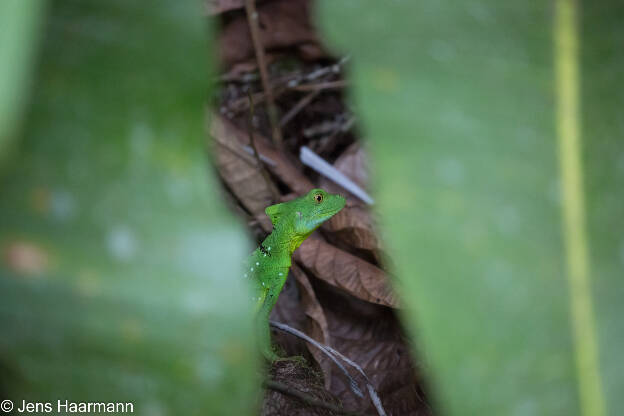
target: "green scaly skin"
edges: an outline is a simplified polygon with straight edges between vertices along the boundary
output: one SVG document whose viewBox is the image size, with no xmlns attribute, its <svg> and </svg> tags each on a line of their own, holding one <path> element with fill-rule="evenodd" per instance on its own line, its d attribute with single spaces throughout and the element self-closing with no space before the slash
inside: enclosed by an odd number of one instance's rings
<svg viewBox="0 0 624 416">
<path fill-rule="evenodd" d="M 272 351 L 270 338 L 269 315 L 276 302 L 286 280 L 291 264 L 291 258 L 293 253 L 309 235 L 323 223 L 342 209 L 345 204 L 345 200 L 342 196 L 328 193 L 321 189 L 313 189 L 306 195 L 288 202 L 278 204 L 267 207 L 265 211 L 273 223 L 273 231 L 253 253 L 248 259 L 245 272 L 245 277 L 250 279 L 253 285 L 254 294 L 253 299 L 256 303 L 256 313 L 259 338 L 264 356 L 271 361 L 280 360 L 279 356 Z"/>
</svg>

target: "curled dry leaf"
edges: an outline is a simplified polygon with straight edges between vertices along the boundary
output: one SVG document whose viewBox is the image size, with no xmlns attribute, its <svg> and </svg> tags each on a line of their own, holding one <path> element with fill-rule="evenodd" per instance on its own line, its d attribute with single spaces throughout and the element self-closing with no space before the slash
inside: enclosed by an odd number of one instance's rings
<svg viewBox="0 0 624 416">
<path fill-rule="evenodd" d="M 422 380 L 410 357 L 408 345 L 402 335 L 402 331 L 395 311 L 389 308 L 364 302 L 339 292 L 328 285 L 318 281 L 313 285 L 326 315 L 332 342 L 332 347 L 349 357 L 362 367 L 379 394 L 383 405 L 389 415 L 431 415 L 430 410 L 425 400 L 425 395 L 420 387 Z M 347 382 L 335 371 L 331 380 L 330 391 L 340 399 L 347 408 L 359 408 L 360 411 L 375 414 L 369 402 L 367 408 L 363 409 L 361 400 L 353 395 Z"/>
<path fill-rule="evenodd" d="M 285 184 L 298 195 L 304 194 L 316 186 L 292 163 L 281 153 L 275 149 L 268 139 L 254 131 L 254 136 L 257 149 L 260 155 L 270 161 L 265 166 Z M 237 149 L 239 157 L 248 160 L 250 164 L 256 164 L 253 156 L 246 154 L 243 146 L 249 146 L 249 140 L 247 132 L 240 129 L 224 117 L 217 115 L 211 115 L 212 122 L 211 131 L 216 140 L 221 143 L 217 138 L 224 138 L 227 143 L 222 147 L 233 147 Z M 263 180 L 260 174 L 258 180 Z"/>
<path fill-rule="evenodd" d="M 295 259 L 316 277 L 334 286 L 342 289 L 360 299 L 370 302 L 392 307 L 398 307 L 398 299 L 389 286 L 387 276 L 383 270 L 364 260 L 332 245 L 317 237 L 309 237 L 294 254 Z"/>
<path fill-rule="evenodd" d="M 382 245 L 377 233 L 373 216 L 369 208 L 362 203 L 359 199 L 346 191 L 341 187 L 323 176 L 321 180 L 321 186 L 330 192 L 346 194 L 348 202 L 347 209 L 340 212 L 330 221 L 324 225 L 324 229 L 331 233 L 344 244 L 351 247 L 369 252 L 377 264 L 382 264 L 384 256 Z M 334 163 L 334 167 L 344 174 L 366 191 L 368 183 L 368 162 L 365 150 L 356 142 L 347 148 Z"/>
<path fill-rule="evenodd" d="M 306 333 L 311 337 L 325 345 L 330 345 L 331 340 L 329 335 L 328 324 L 323 310 L 317 298 L 313 288 L 305 272 L 297 265 L 293 263 L 292 271 L 299 285 L 301 296 L 301 305 L 307 317 L 309 318 Z M 327 356 L 318 351 L 316 347 L 308 345 L 308 349 L 323 371 L 325 378 L 325 385 L 328 390 L 330 384 L 333 364 Z"/>
<path fill-rule="evenodd" d="M 274 148 L 266 138 L 261 137 L 256 140 L 256 144 L 259 152 L 275 163 L 268 166 L 269 170 L 274 174 L 295 193 L 299 195 L 305 194 L 315 187 L 314 183 L 309 180 L 288 158 Z"/>
<path fill-rule="evenodd" d="M 205 8 L 208 15 L 211 16 L 217 15 L 230 10 L 239 9 L 244 7 L 244 0 L 205 0 Z"/>
<path fill-rule="evenodd" d="M 303 59 L 317 59 L 325 55 L 318 42 L 310 17 L 310 2 L 306 0 L 278 0 L 259 4 L 257 8 L 259 16 L 259 25 L 261 32 L 261 38 L 265 51 L 271 51 L 294 48 Z M 225 24 L 218 39 L 221 63 L 227 67 L 238 62 L 244 61 L 254 56 L 254 51 L 246 15 L 242 12 Z"/>
<path fill-rule="evenodd" d="M 272 194 L 260 171 L 260 167 L 252 156 L 246 153 L 237 139 L 236 132 L 232 130 L 232 125 L 221 117 L 213 116 L 210 130 L 214 143 L 214 152 L 216 165 L 221 177 L 231 191 L 246 209 L 253 215 L 263 213 L 265 208 L 272 203 Z"/>
<path fill-rule="evenodd" d="M 354 182 L 365 190 L 368 188 L 369 164 L 367 155 L 365 151 L 359 143 L 355 142 L 346 149 L 336 160 L 333 164 L 334 167 L 348 177 Z M 321 183 L 329 192 L 345 192 L 343 188 L 326 178 L 322 178 Z M 349 193 L 349 196 L 355 197 Z"/>
<path fill-rule="evenodd" d="M 341 211 L 325 224 L 323 229 L 331 233 L 337 239 L 344 244 L 350 247 L 368 252 L 377 264 L 382 264 L 385 258 L 382 245 L 378 235 L 375 231 L 375 226 L 371 212 L 365 207 L 359 204 L 354 204 Z"/>
</svg>

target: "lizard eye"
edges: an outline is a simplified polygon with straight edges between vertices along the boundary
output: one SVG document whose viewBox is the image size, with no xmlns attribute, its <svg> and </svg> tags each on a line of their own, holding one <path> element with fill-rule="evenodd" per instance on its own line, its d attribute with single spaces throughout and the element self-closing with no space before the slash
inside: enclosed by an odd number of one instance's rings
<svg viewBox="0 0 624 416">
<path fill-rule="evenodd" d="M 323 200 L 323 195 L 319 193 L 318 193 L 314 195 L 314 199 L 317 204 L 320 204 Z"/>
</svg>

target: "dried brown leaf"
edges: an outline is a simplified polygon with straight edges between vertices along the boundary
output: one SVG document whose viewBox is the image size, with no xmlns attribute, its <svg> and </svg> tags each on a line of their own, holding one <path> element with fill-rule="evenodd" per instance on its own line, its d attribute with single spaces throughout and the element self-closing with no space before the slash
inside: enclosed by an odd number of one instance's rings
<svg viewBox="0 0 624 416">
<path fill-rule="evenodd" d="M 363 189 L 367 190 L 369 182 L 369 167 L 368 158 L 366 152 L 359 142 L 355 142 L 344 151 L 336 160 L 333 165 L 338 170 L 344 174 Z M 346 192 L 343 188 L 326 178 L 322 178 L 321 183 L 329 192 Z"/>
<path fill-rule="evenodd" d="M 325 224 L 323 229 L 333 234 L 334 238 L 338 239 L 343 244 L 358 250 L 363 250 L 370 253 L 370 254 L 377 264 L 382 264 L 385 257 L 380 239 L 376 231 L 375 226 L 371 212 L 365 207 L 359 204 L 355 204 L 345 208 L 337 214 L 329 221 Z"/>
<path fill-rule="evenodd" d="M 328 324 L 323 310 L 317 298 L 313 288 L 305 272 L 297 265 L 293 264 L 292 271 L 299 285 L 302 300 L 301 305 L 305 314 L 309 317 L 306 334 L 325 345 L 329 345 L 331 341 L 329 335 Z M 333 364 L 329 358 L 323 354 L 315 347 L 308 344 L 308 349 L 321 368 L 325 377 L 325 385 L 329 390 L 329 384 L 331 380 L 332 368 Z"/>
<path fill-rule="evenodd" d="M 397 415 L 430 415 L 431 413 L 421 389 L 422 380 L 409 354 L 410 350 L 405 340 L 395 311 L 389 308 L 365 302 L 339 292 L 326 284 L 317 281 L 314 287 L 327 318 L 333 347 L 360 365 L 373 383 L 388 414 Z M 329 390 L 338 397 L 348 409 L 358 407 L 363 412 L 374 413 L 369 402 L 367 408 L 362 409 L 362 400 L 353 395 L 347 381 L 337 372 L 333 373 Z"/>
<path fill-rule="evenodd" d="M 276 150 L 266 137 L 254 132 L 255 143 L 260 155 L 270 160 L 266 167 L 293 191 L 299 195 L 305 194 L 315 187 L 313 183 L 282 153 Z M 218 115 L 212 115 L 213 129 L 215 125 L 222 130 L 221 136 L 227 137 L 230 143 L 242 150 L 241 145 L 249 145 L 249 140 L 247 132 L 242 130 L 226 119 Z M 262 178 L 258 173 L 260 181 Z"/>
<path fill-rule="evenodd" d="M 277 0 L 260 4 L 257 6 L 262 43 L 266 51 L 278 50 L 288 48 L 298 48 L 302 58 L 312 57 L 317 60 L 322 49 L 319 45 L 310 17 L 310 2 L 306 0 Z M 221 63 L 228 67 L 235 63 L 244 61 L 254 56 L 254 52 L 246 15 L 240 14 L 225 25 L 221 31 L 218 41 Z"/>
<path fill-rule="evenodd" d="M 368 262 L 328 243 L 317 237 L 310 237 L 303 243 L 295 253 L 294 257 L 303 267 L 311 272 L 316 277 L 336 287 L 340 288 L 358 298 L 373 303 L 394 307 L 398 307 L 398 299 L 389 286 L 387 276 L 384 271 Z"/>
<path fill-rule="evenodd" d="M 291 361 L 276 362 L 272 367 L 270 373 L 270 379 L 283 384 L 291 390 L 301 392 L 312 398 L 322 401 L 329 404 L 339 405 L 339 402 L 333 395 L 323 388 L 321 375 L 309 368 L 303 367 L 299 363 Z M 298 399 L 291 396 L 272 389 L 267 389 L 263 400 L 261 412 L 261 416 L 281 416 L 285 415 L 300 416 L 318 415 L 328 416 L 335 415 L 336 413 L 320 407 L 309 406 L 302 402 Z"/>
<path fill-rule="evenodd" d="M 208 15 L 212 16 L 220 14 L 224 12 L 244 7 L 244 0 L 205 0 L 205 7 Z"/>
<path fill-rule="evenodd" d="M 260 172 L 260 168 L 252 156 L 245 153 L 236 137 L 239 132 L 234 132 L 231 124 L 220 117 L 216 116 L 212 118 L 211 135 L 214 141 L 214 150 L 216 166 L 221 177 L 231 191 L 246 209 L 255 216 L 264 212 L 264 208 L 272 204 L 272 194 L 266 182 Z"/>
<path fill-rule="evenodd" d="M 315 187 L 314 183 L 309 180 L 289 159 L 279 152 L 265 139 L 256 141 L 259 152 L 275 162 L 274 165 L 268 166 L 269 170 L 273 173 L 294 192 L 300 196 L 301 195 L 305 194 Z"/>
<path fill-rule="evenodd" d="M 321 178 L 321 186 L 328 191 L 345 195 L 348 201 L 348 206 L 323 226 L 325 230 L 332 233 L 344 244 L 353 248 L 368 251 L 377 264 L 382 264 L 384 258 L 382 245 L 377 233 L 374 219 L 369 207 L 364 205 L 359 199 L 346 191 L 338 185 L 326 178 Z M 335 162 L 333 166 L 365 190 L 367 188 L 368 180 L 368 164 L 366 152 L 357 142 L 348 147 Z"/>
</svg>

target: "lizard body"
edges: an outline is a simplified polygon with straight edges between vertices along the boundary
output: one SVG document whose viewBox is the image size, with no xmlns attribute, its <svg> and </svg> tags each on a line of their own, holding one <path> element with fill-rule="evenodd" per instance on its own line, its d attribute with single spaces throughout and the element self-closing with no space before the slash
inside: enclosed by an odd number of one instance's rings
<svg viewBox="0 0 624 416">
<path fill-rule="evenodd" d="M 260 341 L 263 353 L 267 359 L 273 361 L 279 358 L 271 349 L 269 321 L 269 315 L 276 302 L 286 280 L 291 264 L 292 254 L 313 231 L 343 208 L 345 204 L 345 200 L 342 196 L 328 193 L 321 189 L 313 189 L 308 194 L 290 201 L 267 207 L 265 211 L 273 225 L 273 231 L 251 255 L 247 261 L 244 277 L 251 280 L 254 294 L 252 299 L 256 304 L 256 315 Z"/>
</svg>

